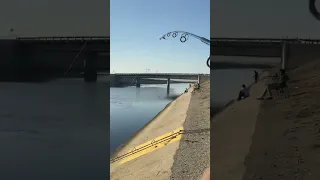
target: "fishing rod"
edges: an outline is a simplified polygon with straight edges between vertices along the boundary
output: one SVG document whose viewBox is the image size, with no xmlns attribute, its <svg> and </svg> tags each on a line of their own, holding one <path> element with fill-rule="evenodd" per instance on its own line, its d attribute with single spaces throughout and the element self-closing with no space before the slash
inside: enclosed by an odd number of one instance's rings
<svg viewBox="0 0 320 180">
<path fill-rule="evenodd" d="M 309 0 L 309 9 L 311 13 L 316 19 L 320 21 L 320 12 L 317 10 L 316 5 L 316 0 Z"/>
<path fill-rule="evenodd" d="M 181 34 L 180 38 L 180 42 L 183 43 L 184 43 L 190 38 L 188 37 L 192 37 L 195 38 L 199 40 L 203 43 L 210 46 L 210 40 L 208 40 L 208 39 L 194 34 L 189 32 L 183 31 L 171 31 L 173 32 L 169 32 L 163 35 L 160 39 L 161 40 L 166 40 L 170 37 L 174 38 L 178 37 L 179 33 Z M 209 56 L 206 63 L 209 68 L 210 68 L 210 56 Z"/>
</svg>

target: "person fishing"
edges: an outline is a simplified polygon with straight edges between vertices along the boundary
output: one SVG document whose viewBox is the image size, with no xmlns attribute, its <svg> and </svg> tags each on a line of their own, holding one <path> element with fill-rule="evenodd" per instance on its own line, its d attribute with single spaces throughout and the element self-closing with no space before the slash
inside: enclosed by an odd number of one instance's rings
<svg viewBox="0 0 320 180">
<path fill-rule="evenodd" d="M 254 75 L 255 83 L 257 83 L 258 82 L 259 76 L 258 72 L 256 70 L 254 71 Z"/>
<path fill-rule="evenodd" d="M 247 86 L 243 84 L 242 87 L 242 88 L 239 93 L 238 98 L 237 100 L 240 101 L 242 99 L 249 97 L 249 89 L 250 88 L 246 87 Z"/>
<path fill-rule="evenodd" d="M 271 99 L 273 98 L 272 91 L 273 90 L 281 90 L 279 91 L 284 92 L 284 90 L 287 86 L 287 82 L 289 81 L 289 78 L 284 69 L 280 69 L 280 72 L 273 76 L 273 81 L 275 82 L 266 85 L 264 90 L 261 96 L 257 98 L 258 100 Z M 285 96 L 289 96 L 289 91 L 288 94 Z"/>
</svg>

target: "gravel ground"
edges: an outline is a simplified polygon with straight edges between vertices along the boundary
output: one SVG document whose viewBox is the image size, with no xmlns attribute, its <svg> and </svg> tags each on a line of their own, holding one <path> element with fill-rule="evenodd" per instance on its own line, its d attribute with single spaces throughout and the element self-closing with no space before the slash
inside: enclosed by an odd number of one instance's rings
<svg viewBox="0 0 320 180">
<path fill-rule="evenodd" d="M 202 84 L 200 90 L 198 90 L 192 95 L 190 105 L 188 111 L 186 120 L 184 124 L 184 130 L 200 130 L 200 133 L 195 133 L 185 134 L 180 142 L 179 148 L 175 155 L 174 159 L 174 163 L 171 169 L 172 173 L 170 179 L 175 180 L 194 180 L 199 178 L 202 174 L 204 170 L 210 166 L 210 81 L 209 81 Z"/>
<path fill-rule="evenodd" d="M 265 101 L 262 106 L 258 118 L 251 148 L 246 160 L 246 171 L 242 179 L 245 180 L 268 179 L 295 180 L 320 180 L 320 174 L 319 168 L 320 162 L 320 72 L 320 62 L 314 62 L 303 66 L 289 73 L 289 86 L 291 93 L 291 98 L 285 98 L 282 97 L 272 100 Z"/>
</svg>

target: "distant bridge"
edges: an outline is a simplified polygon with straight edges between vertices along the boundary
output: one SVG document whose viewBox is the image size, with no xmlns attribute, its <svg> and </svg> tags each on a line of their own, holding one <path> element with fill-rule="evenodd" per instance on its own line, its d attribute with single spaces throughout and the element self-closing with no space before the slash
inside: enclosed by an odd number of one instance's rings
<svg viewBox="0 0 320 180">
<path fill-rule="evenodd" d="M 289 67 L 296 66 L 297 61 L 288 61 L 288 59 L 297 58 L 295 57 L 303 58 L 303 56 L 313 56 L 310 58 L 320 57 L 320 39 L 295 39 L 285 38 L 281 39 L 253 38 L 211 38 L 211 56 L 236 56 L 259 57 L 278 57 L 282 59 L 282 67 L 285 68 L 287 64 Z M 214 57 L 210 59 L 212 64 L 211 69 L 243 68 L 267 68 L 271 65 L 264 64 L 260 62 L 254 63 L 244 63 L 222 62 L 215 62 Z"/>
<path fill-rule="evenodd" d="M 116 73 L 111 75 L 126 77 L 131 77 L 148 78 L 163 78 L 178 79 L 182 79 L 197 80 L 199 76 L 210 76 L 210 74 L 204 74 L 186 73 Z"/>
<path fill-rule="evenodd" d="M 174 79 L 192 80 L 201 83 L 210 79 L 210 74 L 202 74 L 182 73 L 117 73 L 115 74 L 110 74 L 110 82 L 111 86 L 121 86 L 132 85 L 136 85 L 136 87 L 140 87 L 143 83 L 143 79 L 167 79 L 167 93 L 169 94 L 170 85 L 170 81 Z"/>
<path fill-rule="evenodd" d="M 0 49 L 2 56 L 2 61 L 0 62 L 2 75 L 1 73 L 0 79 L 4 77 L 11 77 L 42 76 L 62 76 L 71 74 L 75 75 L 85 71 L 84 76 L 86 81 L 96 81 L 97 71 L 102 71 L 109 72 L 110 68 L 109 60 L 110 58 L 110 38 L 105 36 L 90 37 L 84 36 L 79 37 L 18 37 L 15 39 L 6 39 L 0 40 Z"/>
<path fill-rule="evenodd" d="M 22 44 L 27 45 L 31 48 L 38 48 L 36 49 L 40 51 L 61 52 L 79 52 L 85 44 L 85 48 L 83 48 L 83 52 L 89 52 L 106 53 L 110 53 L 110 39 L 109 37 L 101 36 L 93 37 L 83 36 L 81 37 L 18 37 L 17 40 Z"/>
</svg>

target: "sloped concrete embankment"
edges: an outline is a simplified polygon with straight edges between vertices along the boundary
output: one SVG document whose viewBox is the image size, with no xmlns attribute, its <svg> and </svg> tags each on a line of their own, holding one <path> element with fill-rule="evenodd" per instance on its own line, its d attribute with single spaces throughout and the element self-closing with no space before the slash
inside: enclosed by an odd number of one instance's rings
<svg viewBox="0 0 320 180">
<path fill-rule="evenodd" d="M 230 105 L 212 119 L 211 128 L 211 137 L 210 141 L 211 153 L 211 179 L 228 180 L 240 180 L 245 172 L 245 167 L 244 162 L 250 148 L 260 107 L 261 102 L 256 100 L 256 97 L 260 95 L 264 88 L 265 84 L 265 80 L 263 80 L 258 83 L 251 86 L 251 95 L 250 97 Z M 263 76 L 268 75 L 265 72 Z"/>
</svg>

